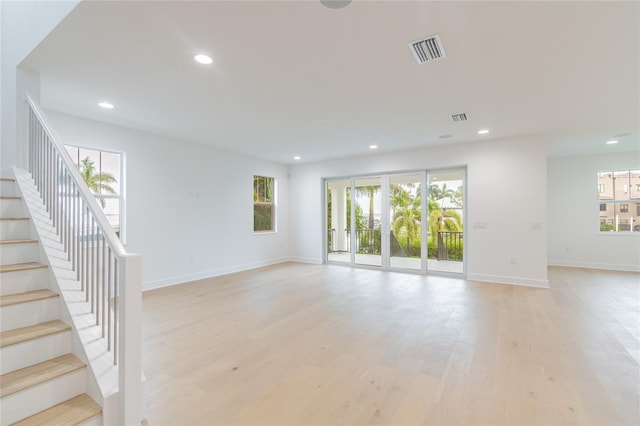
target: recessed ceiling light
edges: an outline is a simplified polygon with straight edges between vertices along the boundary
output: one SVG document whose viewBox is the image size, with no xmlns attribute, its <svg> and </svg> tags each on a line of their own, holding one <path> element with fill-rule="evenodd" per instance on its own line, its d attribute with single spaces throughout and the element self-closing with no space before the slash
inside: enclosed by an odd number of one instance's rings
<svg viewBox="0 0 640 426">
<path fill-rule="evenodd" d="M 114 107 L 114 105 L 108 102 L 104 101 L 98 103 L 99 106 L 106 109 L 113 109 Z"/>
<path fill-rule="evenodd" d="M 213 63 L 213 59 L 207 55 L 203 54 L 199 54 L 194 56 L 194 60 L 199 63 L 201 64 L 208 65 Z"/>
<path fill-rule="evenodd" d="M 489 132 L 489 130 L 487 129 L 481 129 L 483 130 L 479 130 L 478 133 L 479 134 L 488 134 Z"/>
<path fill-rule="evenodd" d="M 370 146 L 369 144 L 369 149 L 377 149 L 378 147 L 378 145 L 372 144 Z"/>
<path fill-rule="evenodd" d="M 293 159 L 296 160 L 301 160 L 301 157 L 299 156 L 294 156 Z"/>
<path fill-rule="evenodd" d="M 619 142 L 616 140 L 610 140 L 606 142 L 607 145 L 611 145 L 616 144 Z"/>
</svg>

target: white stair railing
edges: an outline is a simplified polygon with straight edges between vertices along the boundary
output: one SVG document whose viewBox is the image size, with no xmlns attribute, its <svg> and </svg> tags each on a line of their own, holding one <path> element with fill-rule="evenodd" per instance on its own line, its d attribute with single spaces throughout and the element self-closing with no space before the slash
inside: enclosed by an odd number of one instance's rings
<svg viewBox="0 0 640 426">
<path fill-rule="evenodd" d="M 102 338 L 106 340 L 107 351 L 112 352 L 113 362 L 118 370 L 119 416 L 117 420 L 119 424 L 141 424 L 141 256 L 127 253 L 94 196 L 83 180 L 60 139 L 53 130 L 44 113 L 29 95 L 25 94 L 28 111 L 28 168 L 79 282 L 97 326 L 101 328 Z"/>
</svg>

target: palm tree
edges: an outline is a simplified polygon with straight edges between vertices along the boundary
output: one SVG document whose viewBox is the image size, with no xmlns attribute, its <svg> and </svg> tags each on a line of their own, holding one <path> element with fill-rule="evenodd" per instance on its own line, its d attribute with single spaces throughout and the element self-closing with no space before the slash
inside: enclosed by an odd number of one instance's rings
<svg viewBox="0 0 640 426">
<path fill-rule="evenodd" d="M 391 217 L 395 219 L 397 209 L 407 207 L 411 201 L 411 194 L 402 185 L 396 184 L 392 184 L 390 187 L 390 204 L 392 211 Z"/>
<path fill-rule="evenodd" d="M 356 190 L 359 195 L 366 195 L 369 199 L 369 218 L 368 225 L 370 230 L 374 230 L 374 197 L 376 193 L 380 190 L 380 186 L 378 185 L 376 186 L 365 186 L 357 187 Z"/>
<path fill-rule="evenodd" d="M 435 239 L 439 231 L 462 231 L 462 219 L 459 213 L 454 210 L 445 210 L 444 212 L 440 209 L 434 209 L 429 214 L 429 227 L 430 233 Z"/>
<path fill-rule="evenodd" d="M 93 161 L 92 162 L 88 156 L 79 162 L 81 163 L 77 166 L 81 176 L 91 191 L 95 194 L 105 193 L 110 194 L 116 194 L 116 191 L 108 184 L 117 183 L 116 177 L 106 172 L 97 173 Z M 102 198 L 97 198 L 103 209 L 106 205 L 106 201 Z"/>
<path fill-rule="evenodd" d="M 451 200 L 452 204 L 456 206 L 457 208 L 462 209 L 463 207 L 463 187 L 461 186 L 460 185 L 454 193 L 450 200 Z"/>
<path fill-rule="evenodd" d="M 398 236 L 403 228 L 406 230 L 407 240 L 407 248 L 406 252 L 408 256 L 410 252 L 411 242 L 413 237 L 418 237 L 420 233 L 421 218 L 421 214 L 419 200 L 417 206 L 416 207 L 415 200 L 409 205 L 401 208 L 394 214 L 394 220 L 392 226 L 394 235 Z"/>
<path fill-rule="evenodd" d="M 444 200 L 447 198 L 451 198 L 455 195 L 455 191 L 451 189 L 448 189 L 445 182 L 441 187 L 437 185 L 433 184 L 429 186 L 429 197 L 436 201 L 440 201 L 440 208 L 444 210 Z"/>
</svg>

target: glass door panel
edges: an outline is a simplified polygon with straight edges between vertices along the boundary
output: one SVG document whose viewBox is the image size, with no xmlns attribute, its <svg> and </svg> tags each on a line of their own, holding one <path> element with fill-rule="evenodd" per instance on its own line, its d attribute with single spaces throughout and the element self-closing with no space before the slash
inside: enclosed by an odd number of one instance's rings
<svg viewBox="0 0 640 426">
<path fill-rule="evenodd" d="M 327 203 L 327 222 L 328 226 L 327 233 L 327 260 L 331 261 L 351 263 L 350 244 L 350 222 L 351 215 L 350 211 L 351 201 L 351 180 L 341 180 L 339 181 L 328 181 L 326 197 Z"/>
<path fill-rule="evenodd" d="M 381 220 L 382 216 L 382 210 L 381 177 L 355 178 L 355 208 L 352 214 L 355 218 L 355 229 L 352 233 L 353 243 L 353 249 L 355 253 L 355 263 L 361 265 L 382 266 Z"/>
<path fill-rule="evenodd" d="M 390 175 L 389 180 L 389 250 L 390 261 L 389 266 L 393 268 L 416 270 L 422 270 L 422 224 L 421 187 L 423 174 L 414 174 L 410 175 Z"/>
<path fill-rule="evenodd" d="M 429 172 L 428 177 L 428 236 L 427 240 L 428 254 L 427 269 L 431 271 L 463 274 L 464 270 L 463 256 L 464 250 L 464 191 L 464 169 Z"/>
</svg>

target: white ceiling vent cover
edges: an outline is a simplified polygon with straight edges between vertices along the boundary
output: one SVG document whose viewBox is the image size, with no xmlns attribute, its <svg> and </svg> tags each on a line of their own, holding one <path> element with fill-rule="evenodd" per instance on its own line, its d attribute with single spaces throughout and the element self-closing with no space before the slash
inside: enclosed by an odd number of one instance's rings
<svg viewBox="0 0 640 426">
<path fill-rule="evenodd" d="M 424 39 L 418 40 L 408 43 L 409 48 L 414 56 L 418 64 L 424 63 L 444 58 L 446 57 L 445 51 L 439 36 L 438 34 L 431 36 Z"/>
</svg>

